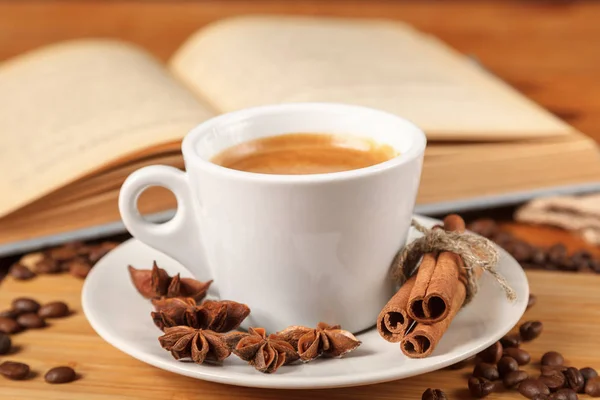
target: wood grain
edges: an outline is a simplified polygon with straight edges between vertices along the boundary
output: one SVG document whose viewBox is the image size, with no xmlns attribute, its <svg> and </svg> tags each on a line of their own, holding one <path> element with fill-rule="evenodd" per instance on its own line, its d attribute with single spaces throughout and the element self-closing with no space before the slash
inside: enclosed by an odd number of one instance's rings
<svg viewBox="0 0 600 400">
<path fill-rule="evenodd" d="M 44 302 L 64 299 L 76 312 L 68 318 L 48 321 L 51 325 L 44 329 L 27 331 L 13 336 L 13 342 L 20 349 L 14 354 L 2 357 L 0 361 L 9 360 L 22 361 L 30 365 L 36 376 L 26 381 L 10 381 L 0 378 L 0 397 L 10 399 L 86 400 L 115 399 L 149 399 L 204 400 L 230 398 L 243 399 L 364 399 L 371 398 L 394 399 L 418 399 L 425 389 L 432 386 L 442 388 L 452 398 L 469 398 L 466 391 L 466 377 L 472 367 L 457 371 L 444 370 L 404 380 L 362 387 L 330 390 L 287 391 L 244 388 L 206 382 L 169 373 L 140 362 L 112 347 L 95 334 L 82 313 L 80 299 L 81 281 L 68 275 L 56 276 L 45 275 L 28 282 L 17 282 L 8 277 L 0 291 L 0 310 L 8 307 L 12 299 L 18 296 L 29 296 Z M 597 343 L 597 333 L 600 329 L 600 292 L 600 276 L 594 275 L 536 271 L 528 273 L 532 292 L 538 295 L 538 304 L 526 313 L 524 318 L 544 321 L 544 330 L 540 338 L 522 346 L 532 354 L 533 365 L 523 368 L 533 373 L 543 353 L 550 350 L 560 351 L 571 365 L 580 367 L 589 366 L 600 368 L 600 347 Z M 71 365 L 82 376 L 72 384 L 50 385 L 44 382 L 43 376 L 48 369 L 60 365 Z M 517 392 L 504 392 L 493 395 L 490 399 L 521 399 Z M 403 357 L 399 349 L 397 357 Z"/>
<path fill-rule="evenodd" d="M 252 13 L 279 14 L 334 15 L 350 17 L 389 18 L 403 20 L 424 31 L 432 33 L 464 53 L 474 56 L 487 68 L 528 96 L 594 138 L 600 141 L 600 73 L 600 53 L 597 48 L 600 37 L 600 3 L 568 1 L 538 2 L 492 1 L 446 1 L 393 2 L 383 0 L 361 1 L 338 1 L 296 0 L 292 1 L 244 0 L 205 0 L 201 1 L 36 1 L 0 2 L 0 61 L 37 47 L 62 40 L 86 37 L 115 37 L 134 42 L 148 49 L 162 60 L 166 60 L 189 35 L 209 22 L 229 16 Z"/>
</svg>

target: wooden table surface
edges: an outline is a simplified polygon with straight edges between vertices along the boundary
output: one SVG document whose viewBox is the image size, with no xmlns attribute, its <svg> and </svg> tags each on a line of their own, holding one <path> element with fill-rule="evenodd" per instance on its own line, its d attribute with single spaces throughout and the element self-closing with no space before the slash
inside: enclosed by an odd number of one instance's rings
<svg viewBox="0 0 600 400">
<path fill-rule="evenodd" d="M 145 47 L 165 61 L 189 35 L 207 23 L 223 17 L 250 13 L 322 15 L 395 18 L 409 22 L 421 30 L 435 34 L 462 52 L 476 57 L 490 70 L 525 94 L 600 142 L 600 23 L 600 3 L 568 1 L 520 3 L 516 2 L 424 1 L 410 3 L 386 1 L 278 1 L 174 1 L 26 1 L 0 1 L 0 61 L 28 50 L 60 40 L 84 37 L 112 37 L 125 39 Z M 417 399 L 427 387 L 441 387 L 453 398 L 469 398 L 466 389 L 466 371 L 441 371 L 406 380 L 358 388 L 310 391 L 279 391 L 239 388 L 203 382 L 167 373 L 139 362 L 113 348 L 96 336 L 82 314 L 79 301 L 81 282 L 69 276 L 44 276 L 30 282 L 17 282 L 7 279 L 0 287 L 0 310 L 15 296 L 28 295 L 43 301 L 62 299 L 70 303 L 77 313 L 68 319 L 55 321 L 45 330 L 24 332 L 13 338 L 20 351 L 9 358 L 26 362 L 41 375 L 50 367 L 60 364 L 72 364 L 83 376 L 76 383 L 59 386 L 46 385 L 40 375 L 26 382 L 14 382 L 0 379 L 0 399 L 177 399 L 249 398 L 264 399 L 311 397 L 355 399 L 364 398 Z M 538 305 L 526 314 L 526 318 L 543 320 L 546 328 L 540 339 L 525 346 L 537 361 L 546 350 L 562 351 L 570 363 L 580 367 L 589 365 L 600 369 L 600 346 L 595 338 L 600 328 L 600 276 L 535 271 L 528 273 L 532 292 L 539 296 Z M 564 242 L 572 249 L 584 246 L 582 241 L 559 230 L 529 227 L 508 222 L 507 227 L 521 237 L 538 244 Z M 521 398 L 517 393 L 493 394 L 490 399 Z"/>
<path fill-rule="evenodd" d="M 404 380 L 354 388 L 322 390 L 266 390 L 229 386 L 197 380 L 166 372 L 138 361 L 114 348 L 95 334 L 82 313 L 80 299 L 82 281 L 68 275 L 56 276 L 45 275 L 28 282 L 20 282 L 7 278 L 0 291 L 0 310 L 8 307 L 12 299 L 18 296 L 30 296 L 41 302 L 64 300 L 76 311 L 70 318 L 50 320 L 50 326 L 40 330 L 30 330 L 13 336 L 13 343 L 20 348 L 16 354 L 2 357 L 2 360 L 16 360 L 28 363 L 37 376 L 25 381 L 9 381 L 0 378 L 0 398 L 13 400 L 30 399 L 65 400 L 144 399 L 201 400 L 230 398 L 241 399 L 371 399 L 375 398 L 401 400 L 418 399 L 427 387 L 440 387 L 453 399 L 468 399 L 466 379 L 473 366 L 456 371 L 444 370 Z M 539 361 L 543 353 L 550 350 L 560 351 L 570 364 L 578 367 L 591 366 L 600 369 L 600 347 L 597 339 L 600 328 L 600 275 L 532 271 L 528 273 L 532 292 L 538 295 L 538 304 L 525 313 L 524 320 L 539 320 L 544 322 L 544 331 L 538 339 L 521 347 L 531 353 L 534 363 L 523 368 L 531 372 L 539 370 Z M 60 365 L 71 365 L 82 376 L 78 381 L 64 385 L 50 385 L 44 382 L 43 375 L 48 369 Z M 494 393 L 489 399 L 522 399 L 515 391 Z M 398 358 L 403 356 L 398 348 Z"/>
</svg>

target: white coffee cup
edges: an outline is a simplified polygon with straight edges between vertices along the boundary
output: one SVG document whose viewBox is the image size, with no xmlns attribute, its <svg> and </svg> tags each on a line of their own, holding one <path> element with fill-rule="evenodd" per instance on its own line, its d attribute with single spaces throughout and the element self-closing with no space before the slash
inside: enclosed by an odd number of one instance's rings
<svg viewBox="0 0 600 400">
<path fill-rule="evenodd" d="M 393 294 L 388 272 L 391 261 L 406 240 L 419 183 L 426 138 L 421 130 L 406 120 L 385 112 L 357 106 L 326 103 L 293 103 L 252 108 L 221 115 L 196 126 L 183 140 L 182 149 L 187 173 L 169 166 L 151 166 L 140 169 L 129 176 L 121 188 L 119 206 L 124 225 L 135 238 L 177 260 L 199 280 L 213 279 L 217 297 L 247 304 L 252 310 L 243 326 L 262 326 L 272 333 L 291 325 L 315 326 L 320 321 L 342 325 L 345 329 L 356 332 L 373 326 L 380 310 Z M 226 148 L 246 141 L 286 133 L 321 133 L 355 135 L 392 146 L 400 155 L 385 162 L 365 168 L 334 173 L 307 175 L 276 175 L 252 173 L 230 169 L 211 163 L 211 158 Z M 162 186 L 172 191 L 177 198 L 178 208 L 172 220 L 162 224 L 154 224 L 143 220 L 136 206 L 139 195 L 149 186 Z"/>
</svg>

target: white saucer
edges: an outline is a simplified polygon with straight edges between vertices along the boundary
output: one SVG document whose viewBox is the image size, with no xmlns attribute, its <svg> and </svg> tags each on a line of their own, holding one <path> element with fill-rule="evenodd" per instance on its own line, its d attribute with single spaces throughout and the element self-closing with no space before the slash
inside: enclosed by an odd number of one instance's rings
<svg viewBox="0 0 600 400">
<path fill-rule="evenodd" d="M 191 276 L 182 266 L 168 257 L 133 239 L 119 246 L 98 262 L 86 280 L 82 295 L 83 310 L 93 328 L 103 339 L 122 351 L 144 362 L 165 370 L 199 379 L 235 385 L 254 387 L 292 389 L 327 388 L 370 384 L 405 378 L 443 368 L 477 353 L 499 339 L 517 324 L 526 308 L 529 291 L 527 279 L 521 267 L 511 256 L 502 251 L 499 269 L 519 296 L 516 302 L 510 303 L 496 284 L 487 276 L 482 277 L 480 292 L 473 302 L 461 310 L 431 357 L 423 359 L 409 359 L 402 354 L 398 344 L 388 343 L 381 338 L 374 328 L 357 336 L 363 343 L 356 351 L 341 359 L 319 359 L 308 364 L 294 364 L 282 367 L 275 374 L 262 374 L 233 355 L 224 361 L 223 366 L 209 365 L 198 365 L 174 360 L 169 353 L 161 348 L 157 339 L 162 333 L 155 327 L 150 317 L 151 303 L 140 296 L 130 282 L 127 265 L 131 264 L 138 268 L 150 268 L 154 260 L 171 274 L 180 273 L 184 276 Z M 438 221 L 418 216 L 419 222 L 430 227 Z M 417 238 L 417 232 L 411 232 L 410 240 Z"/>
</svg>

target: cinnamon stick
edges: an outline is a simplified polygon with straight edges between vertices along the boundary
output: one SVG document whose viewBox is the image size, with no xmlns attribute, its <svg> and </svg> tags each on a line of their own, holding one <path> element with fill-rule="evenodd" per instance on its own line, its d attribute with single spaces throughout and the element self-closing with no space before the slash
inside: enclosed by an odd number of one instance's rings
<svg viewBox="0 0 600 400">
<path fill-rule="evenodd" d="M 459 277 L 463 270 L 460 257 L 448 252 L 441 252 L 434 263 L 421 263 L 418 270 L 415 284 L 410 294 L 408 309 L 408 314 L 414 321 L 430 324 L 440 322 L 448 317 L 455 297 L 460 294 L 456 292 Z M 444 220 L 444 230 L 449 231 L 464 232 L 465 228 L 464 220 L 456 214 L 447 216 Z"/>
<path fill-rule="evenodd" d="M 410 293 L 415 283 L 416 278 L 414 275 L 404 283 L 398 291 L 389 301 L 380 313 L 377 319 L 377 328 L 381 337 L 390 342 L 400 342 L 404 336 L 407 329 L 412 325 L 413 321 L 409 316 L 407 312 L 408 302 Z"/>
</svg>

